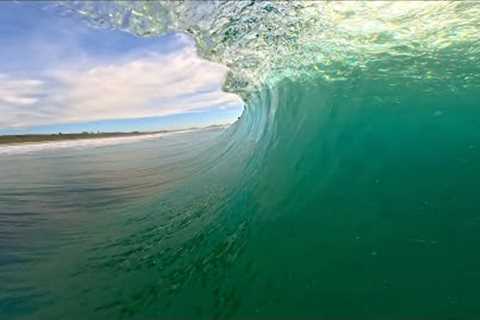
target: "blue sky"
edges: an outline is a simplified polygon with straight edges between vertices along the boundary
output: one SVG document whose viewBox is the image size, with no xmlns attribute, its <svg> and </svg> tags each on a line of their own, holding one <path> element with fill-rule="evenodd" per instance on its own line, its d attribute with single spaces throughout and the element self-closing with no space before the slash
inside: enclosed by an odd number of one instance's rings
<svg viewBox="0 0 480 320">
<path fill-rule="evenodd" d="M 223 66 L 199 59 L 192 40 L 181 34 L 171 34 L 160 37 L 140 38 L 121 31 L 98 29 L 90 27 L 77 16 L 60 14 L 58 9 L 51 7 L 45 2 L 0 2 L 0 134 L 94 131 L 120 131 L 170 129 L 231 122 L 241 114 L 242 102 L 237 96 L 222 92 L 221 88 L 227 69 Z"/>
</svg>

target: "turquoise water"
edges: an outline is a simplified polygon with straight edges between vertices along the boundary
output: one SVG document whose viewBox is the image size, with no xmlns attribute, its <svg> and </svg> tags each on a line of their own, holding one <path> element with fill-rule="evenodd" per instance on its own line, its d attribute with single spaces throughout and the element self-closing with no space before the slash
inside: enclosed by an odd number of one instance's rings
<svg viewBox="0 0 480 320">
<path fill-rule="evenodd" d="M 479 6 L 477 2 L 335 2 L 185 2 L 142 3 L 108 2 L 100 5 L 84 2 L 63 5 L 84 16 L 89 24 L 121 29 L 146 37 L 172 30 L 189 33 L 197 42 L 200 55 L 229 66 L 231 71 L 224 88 L 242 95 L 246 105 L 242 118 L 227 129 L 200 132 L 114 146 L 57 152 L 50 151 L 0 157 L 1 280 L 0 309 L 8 319 L 260 319 L 479 319 L 480 257 L 476 250 L 480 241 L 480 115 Z"/>
</svg>

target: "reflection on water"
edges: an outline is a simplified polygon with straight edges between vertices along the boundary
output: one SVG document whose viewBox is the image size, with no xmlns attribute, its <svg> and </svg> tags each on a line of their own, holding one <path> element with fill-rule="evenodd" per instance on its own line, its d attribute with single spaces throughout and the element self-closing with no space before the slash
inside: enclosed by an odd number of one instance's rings
<svg viewBox="0 0 480 320">
<path fill-rule="evenodd" d="M 175 256 L 188 248 L 177 243 L 196 243 L 195 233 L 212 218 L 202 218 L 202 211 L 216 202 L 217 190 L 205 190 L 207 196 L 199 203 L 190 203 L 191 192 L 177 195 L 171 193 L 180 185 L 184 185 L 193 175 L 197 176 L 209 167 L 191 166 L 198 158 L 209 156 L 208 151 L 223 133 L 223 129 L 204 130 L 146 139 L 135 142 L 100 146 L 96 144 L 57 149 L 48 149 L 35 152 L 5 155 L 0 156 L 0 267 L 0 278 L 4 285 L 0 295 L 0 310 L 13 317 L 36 312 L 34 317 L 69 316 L 84 303 L 97 306 L 84 314 L 111 308 L 107 305 L 120 298 L 125 286 L 145 290 L 146 281 L 156 280 L 147 287 L 161 280 L 159 276 L 175 266 L 164 259 L 175 260 Z M 174 211 L 179 202 L 192 204 L 181 212 Z M 138 272 L 134 281 L 128 281 L 129 273 Z M 189 228 L 193 220 L 203 220 Z M 147 269 L 154 272 L 148 275 L 144 273 Z M 99 298 L 108 293 L 109 298 Z M 171 277 L 182 277 L 173 273 Z M 158 267 L 159 275 L 154 274 Z"/>
</svg>

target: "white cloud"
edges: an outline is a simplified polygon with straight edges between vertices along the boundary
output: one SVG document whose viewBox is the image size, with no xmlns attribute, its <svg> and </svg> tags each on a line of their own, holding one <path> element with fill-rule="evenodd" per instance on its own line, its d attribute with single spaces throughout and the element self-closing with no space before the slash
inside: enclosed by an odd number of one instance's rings
<svg viewBox="0 0 480 320">
<path fill-rule="evenodd" d="M 222 108 L 239 105 L 241 101 L 237 96 L 222 92 L 221 87 L 226 71 L 226 67 L 199 59 L 192 44 L 187 45 L 180 50 L 167 55 L 152 53 L 146 53 L 121 60 L 100 63 L 90 62 L 86 68 L 75 66 L 53 70 L 49 70 L 37 78 L 17 78 L 12 75 L 0 75 L 0 128 L 22 127 L 112 119 L 138 118 L 167 115 L 205 110 L 213 107 Z"/>
<path fill-rule="evenodd" d="M 21 107 L 35 104 L 38 100 L 35 96 L 41 93 L 43 82 L 38 80 L 26 79 L 13 79 L 9 76 L 5 74 L 0 74 L 0 106 L 5 105 L 17 106 Z"/>
</svg>

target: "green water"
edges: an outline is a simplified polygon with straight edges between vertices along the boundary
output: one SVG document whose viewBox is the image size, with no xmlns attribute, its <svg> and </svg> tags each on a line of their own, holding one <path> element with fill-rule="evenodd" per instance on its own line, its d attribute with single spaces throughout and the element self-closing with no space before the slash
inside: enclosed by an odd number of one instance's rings
<svg viewBox="0 0 480 320">
<path fill-rule="evenodd" d="M 143 36 L 176 30 L 195 36 L 201 54 L 232 68 L 225 88 L 241 94 L 247 104 L 240 120 L 226 130 L 171 137 L 161 140 L 62 153 L 48 152 L 0 157 L 2 239 L 0 277 L 7 285 L 0 293 L 0 311 L 9 319 L 355 319 L 479 319 L 480 256 L 476 250 L 480 241 L 480 122 L 479 5 L 475 2 L 426 2 L 358 3 L 233 1 L 227 3 L 186 1 L 182 3 L 107 2 L 100 6 L 82 2 L 71 5 L 91 23 L 120 28 Z"/>
</svg>

